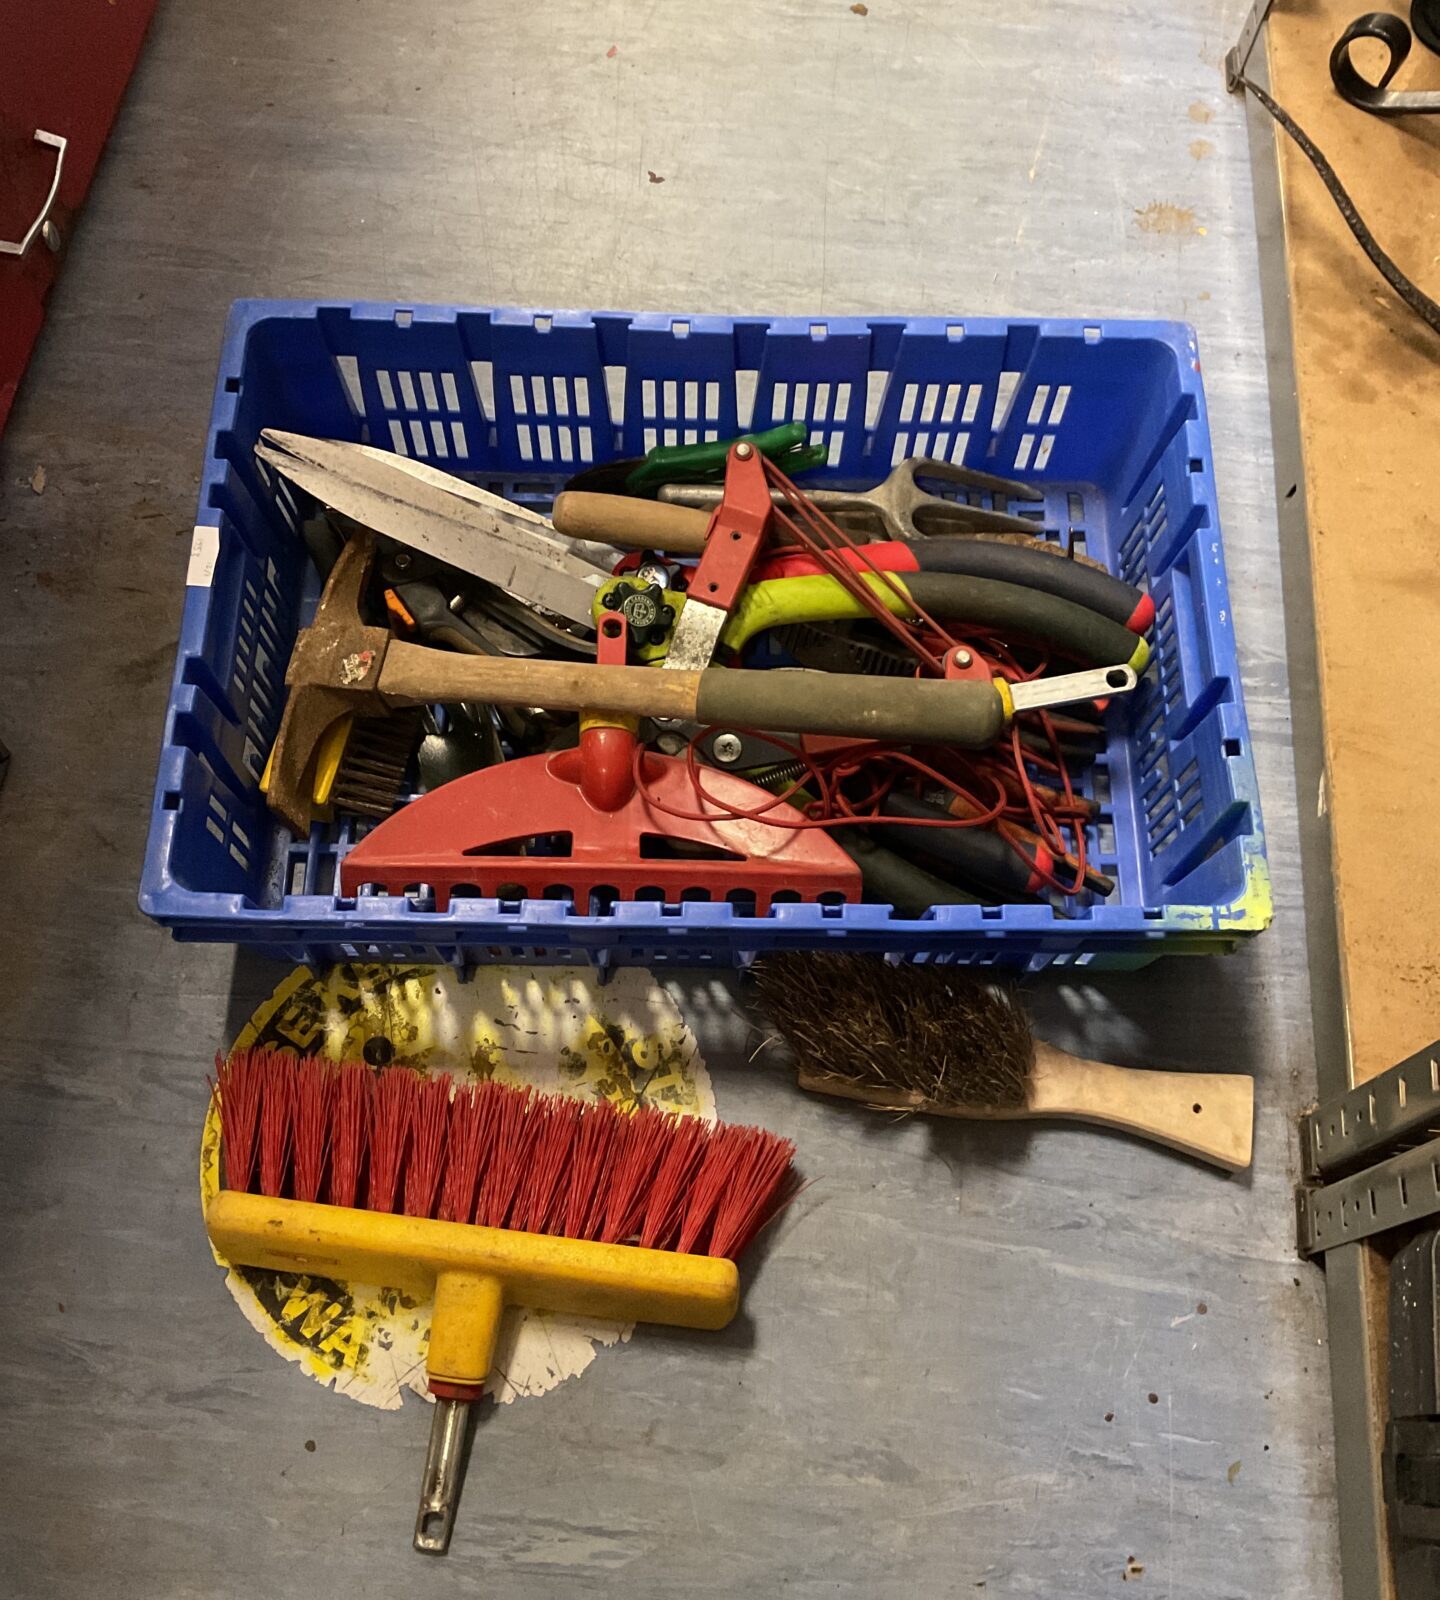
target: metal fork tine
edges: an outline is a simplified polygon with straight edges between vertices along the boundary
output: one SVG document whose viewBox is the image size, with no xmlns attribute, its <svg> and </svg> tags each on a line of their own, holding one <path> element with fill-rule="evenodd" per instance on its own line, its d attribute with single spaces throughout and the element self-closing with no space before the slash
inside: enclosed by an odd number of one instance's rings
<svg viewBox="0 0 1440 1600">
<path fill-rule="evenodd" d="M 1027 499 L 1044 499 L 1041 493 L 1030 486 L 931 458 L 910 458 L 898 464 L 881 485 L 871 492 L 872 501 L 883 507 L 903 538 L 924 538 L 924 532 L 914 524 L 915 511 L 942 509 L 952 528 L 969 531 L 982 530 L 1021 532 L 1034 536 L 1037 531 L 1033 523 L 1005 512 L 975 507 L 928 493 L 916 482 L 920 475 L 957 484 L 975 490 Z"/>
<path fill-rule="evenodd" d="M 981 491 L 1031 501 L 1043 501 L 1043 491 L 1033 485 L 987 473 L 938 459 L 937 458 L 910 458 L 898 465 L 891 477 L 908 476 L 912 483 L 919 477 L 928 477 L 958 484 Z"/>
</svg>

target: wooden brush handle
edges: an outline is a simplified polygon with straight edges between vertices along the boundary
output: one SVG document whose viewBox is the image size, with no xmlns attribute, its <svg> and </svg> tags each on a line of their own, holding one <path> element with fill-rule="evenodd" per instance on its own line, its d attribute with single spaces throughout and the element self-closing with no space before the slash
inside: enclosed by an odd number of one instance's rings
<svg viewBox="0 0 1440 1600">
<path fill-rule="evenodd" d="M 1253 1079 L 1248 1076 L 1129 1069 L 1082 1059 L 1038 1041 L 1025 1105 L 1011 1109 L 930 1102 L 916 1092 L 878 1089 L 801 1068 L 797 1078 L 802 1089 L 856 1101 L 877 1109 L 979 1120 L 1073 1119 L 1118 1128 L 1229 1170 L 1245 1169 L 1251 1162 L 1253 1119 Z"/>
<path fill-rule="evenodd" d="M 1125 1130 L 1233 1171 L 1249 1167 L 1252 1155 L 1254 1080 L 1247 1075 L 1130 1069 L 1080 1058 L 1037 1040 L 1026 1109 L 1021 1115 L 1073 1118 Z"/>
<path fill-rule="evenodd" d="M 650 549 L 679 554 L 702 554 L 711 513 L 687 507 L 628 497 L 582 491 L 564 491 L 556 498 L 551 512 L 554 529 L 571 538 L 600 542 L 623 548 Z"/>
</svg>

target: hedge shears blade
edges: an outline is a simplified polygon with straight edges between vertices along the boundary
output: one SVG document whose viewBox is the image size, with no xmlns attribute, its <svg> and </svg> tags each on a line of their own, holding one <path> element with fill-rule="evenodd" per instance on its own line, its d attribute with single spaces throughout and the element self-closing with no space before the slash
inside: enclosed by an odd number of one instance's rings
<svg viewBox="0 0 1440 1600">
<path fill-rule="evenodd" d="M 611 581 L 612 573 L 580 556 L 543 516 L 421 462 L 364 445 L 266 429 L 255 449 L 259 459 L 326 505 L 379 534 L 494 585 L 527 604 L 592 630 L 594 601 L 599 589 Z"/>
</svg>

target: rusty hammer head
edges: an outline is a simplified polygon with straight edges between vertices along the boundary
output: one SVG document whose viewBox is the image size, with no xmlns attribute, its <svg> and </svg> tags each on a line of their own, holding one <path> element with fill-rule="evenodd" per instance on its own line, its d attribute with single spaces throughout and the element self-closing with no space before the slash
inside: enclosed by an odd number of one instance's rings
<svg viewBox="0 0 1440 1600">
<path fill-rule="evenodd" d="M 390 711 L 377 688 L 390 636 L 388 629 L 364 624 L 361 605 L 375 554 L 375 536 L 368 531 L 358 531 L 347 541 L 326 582 L 312 623 L 298 635 L 286 673 L 287 700 L 271 755 L 267 796 L 268 803 L 299 836 L 307 834 L 314 818 L 310 770 L 318 745 L 328 729 L 343 715 L 382 716 Z"/>
</svg>

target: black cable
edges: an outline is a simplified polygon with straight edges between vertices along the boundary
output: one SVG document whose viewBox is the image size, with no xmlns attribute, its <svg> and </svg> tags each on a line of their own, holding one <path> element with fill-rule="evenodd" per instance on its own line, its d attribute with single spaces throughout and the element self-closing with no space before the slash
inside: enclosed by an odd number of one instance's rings
<svg viewBox="0 0 1440 1600">
<path fill-rule="evenodd" d="M 1400 268 L 1378 242 L 1358 211 L 1331 164 L 1300 126 L 1265 90 L 1241 73 L 1238 81 L 1289 135 L 1312 163 L 1350 230 L 1369 259 L 1402 301 L 1433 331 L 1440 335 L 1440 305 L 1416 285 Z"/>
</svg>

